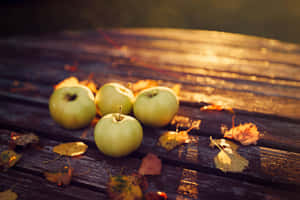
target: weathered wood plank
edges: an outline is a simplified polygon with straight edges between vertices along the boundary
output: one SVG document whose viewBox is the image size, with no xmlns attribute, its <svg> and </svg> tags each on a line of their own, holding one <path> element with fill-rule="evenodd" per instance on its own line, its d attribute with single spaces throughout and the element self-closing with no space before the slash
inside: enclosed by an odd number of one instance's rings
<svg viewBox="0 0 300 200">
<path fill-rule="evenodd" d="M 51 199 L 64 200 L 74 200 L 95 199 L 106 199 L 107 197 L 103 192 L 90 190 L 91 189 L 81 187 L 77 185 L 72 184 L 67 187 L 62 188 L 52 183 L 47 182 L 44 178 L 28 173 L 17 170 L 11 169 L 6 172 L 0 172 L 0 180 L 1 178 L 0 187 L 0 191 L 6 190 L 14 186 L 12 190 L 18 194 L 18 199 L 32 199 L 47 200 Z"/>
<path fill-rule="evenodd" d="M 241 176 L 246 180 L 252 180 L 288 184 L 300 184 L 300 175 L 299 171 L 300 161 L 300 155 L 297 153 L 287 152 L 269 148 L 264 148 L 257 146 L 251 146 L 247 147 L 241 147 L 240 152 L 250 163 L 249 168 L 243 172 L 234 174 L 229 173 L 223 175 L 235 177 Z M 5 126 L 14 127 L 20 129 L 37 132 L 51 138 L 64 138 L 64 140 L 74 140 L 79 139 L 83 131 L 84 130 L 74 131 L 64 130 L 56 124 L 50 117 L 47 107 L 37 107 L 32 105 L 28 105 L 16 103 L 10 103 L 7 101 L 0 101 L 3 106 L 0 110 L 0 125 Z M 217 171 L 213 162 L 213 158 L 219 150 L 215 149 L 211 149 L 209 146 L 209 138 L 201 136 L 194 136 L 193 142 L 189 144 L 182 149 L 177 149 L 168 153 L 163 149 L 156 146 L 158 138 L 164 130 L 144 127 L 144 137 L 143 142 L 138 151 L 143 155 L 150 151 L 157 153 L 160 157 L 169 162 L 178 162 L 182 165 L 193 168 L 198 170 L 209 169 L 210 173 L 216 173 Z M 92 135 L 93 129 L 89 128 L 90 135 L 84 140 L 90 144 L 94 144 Z M 272 168 L 268 166 L 272 164 Z"/>
<path fill-rule="evenodd" d="M 186 168 L 176 167 L 163 163 L 163 170 L 160 176 L 147 177 L 149 184 L 149 190 L 154 191 L 158 189 L 167 192 L 169 199 L 187 198 L 188 199 L 219 199 L 222 197 L 233 199 L 247 198 L 248 199 L 264 199 L 268 196 L 273 197 L 287 199 L 296 194 L 291 189 L 283 191 L 275 185 L 276 190 L 266 185 L 257 185 L 241 181 L 218 176 L 210 175 Z M 119 174 L 122 168 L 125 174 L 135 172 L 141 162 L 139 160 L 127 157 L 119 159 L 110 159 L 101 155 L 96 149 L 89 148 L 86 154 L 78 158 L 70 159 L 71 166 L 75 169 L 74 174 L 89 171 L 89 173 L 74 177 L 70 186 L 81 184 L 81 188 L 92 187 L 97 188 L 102 192 L 106 188 L 105 183 L 109 177 L 108 170 L 114 175 Z M 62 159 L 53 163 L 43 164 L 43 160 L 53 159 L 56 155 L 51 152 L 52 147 L 60 142 L 47 139 L 45 141 L 41 136 L 41 141 L 45 147 L 40 151 L 30 149 L 24 152 L 22 159 L 16 166 L 19 170 L 31 171 L 35 173 L 41 173 L 46 170 L 53 169 L 66 165 L 66 160 Z M 2 144 L 7 142 L 9 135 L 9 131 L 5 130 L 1 130 L 0 140 Z M 0 145 L 0 150 L 4 150 L 4 145 Z"/>
<path fill-rule="evenodd" d="M 196 102 L 194 103 L 202 102 L 225 105 L 237 109 L 246 110 L 252 112 L 257 112 L 265 114 L 270 114 L 292 118 L 299 119 L 300 111 L 299 105 L 300 101 L 296 98 L 289 98 L 283 95 L 287 95 L 278 91 L 283 91 L 288 88 L 279 88 L 273 91 L 273 95 L 268 95 L 260 93 L 254 91 L 255 87 L 248 91 L 243 91 L 220 88 L 202 85 L 196 85 L 192 82 L 194 81 L 188 82 L 177 80 L 170 81 L 168 78 L 163 78 L 163 75 L 156 75 L 149 71 L 149 73 L 141 72 L 140 69 L 130 71 L 130 67 L 126 68 L 127 70 L 122 72 L 120 68 L 116 67 L 111 67 L 107 65 L 99 65 L 95 63 L 89 65 L 85 64 L 78 72 L 73 74 L 83 79 L 87 78 L 90 72 L 94 73 L 95 80 L 101 84 L 105 82 L 112 81 L 127 83 L 128 81 L 133 82 L 142 78 L 155 79 L 159 78 L 161 80 L 167 85 L 173 85 L 177 83 L 181 84 L 183 89 L 180 96 L 181 100 L 188 102 Z M 55 84 L 64 78 L 69 76 L 71 74 L 62 70 L 63 62 L 59 67 L 57 63 L 47 64 L 37 64 L 35 60 L 36 66 L 27 68 L 24 67 L 18 70 L 10 71 L 6 71 L 7 65 L 0 66 L 3 71 L 2 76 L 13 78 L 20 80 L 28 80 L 48 82 Z M 292 87 L 288 95 L 292 93 L 296 94 L 299 89 Z M 46 67 L 48 69 L 52 68 L 52 70 L 47 71 L 42 71 L 37 67 Z M 262 86 L 261 90 L 267 91 L 269 89 Z M 26 65 L 33 66 L 32 62 Z M 20 63 L 20 67 L 25 65 Z M 100 73 L 99 70 L 103 70 Z M 147 74 L 145 76 L 141 74 Z M 55 69 L 56 65 L 57 72 Z"/>
<path fill-rule="evenodd" d="M 236 125 L 251 122 L 257 125 L 262 135 L 258 145 L 284 149 L 299 152 L 300 150 L 300 141 L 299 130 L 300 126 L 298 123 L 292 122 L 286 120 L 270 118 L 263 116 L 251 115 L 237 110 L 235 121 Z M 25 100 L 24 97 L 29 97 L 29 100 L 38 104 L 42 103 L 47 108 L 47 100 L 52 92 L 53 90 L 51 86 L 39 84 L 35 84 L 31 82 L 26 82 L 18 81 L 16 86 L 16 81 L 0 79 L 0 91 L 4 91 L 6 93 L 0 93 L 4 97 L 15 99 Z M 186 105 L 182 103 L 178 114 L 196 120 L 202 120 L 201 129 L 201 135 L 220 137 L 221 133 L 220 126 L 225 125 L 231 128 L 232 122 L 232 115 L 225 112 L 204 112 L 199 110 L 200 104 L 192 107 Z M 9 94 L 8 92 L 11 92 L 16 95 Z M 182 128 L 188 128 L 187 126 Z"/>
</svg>

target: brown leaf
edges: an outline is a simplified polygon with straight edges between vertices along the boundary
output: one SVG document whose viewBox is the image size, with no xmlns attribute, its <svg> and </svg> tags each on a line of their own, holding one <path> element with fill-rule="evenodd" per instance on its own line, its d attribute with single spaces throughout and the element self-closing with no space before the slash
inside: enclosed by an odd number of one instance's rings
<svg viewBox="0 0 300 200">
<path fill-rule="evenodd" d="M 26 134 L 19 134 L 15 132 L 11 132 L 11 143 L 15 145 L 24 146 L 26 146 L 30 144 L 35 144 L 39 143 L 39 137 L 32 133 Z"/>
<path fill-rule="evenodd" d="M 61 170 L 60 170 L 57 172 L 44 172 L 44 175 L 47 180 L 54 183 L 57 183 L 58 186 L 69 185 L 71 181 L 73 173 L 73 168 L 69 167 L 70 166 L 66 166 Z"/>
<path fill-rule="evenodd" d="M 70 156 L 77 156 L 81 155 L 85 153 L 88 147 L 85 143 L 81 142 L 72 142 L 68 143 L 64 143 L 54 146 L 53 151 L 53 152 L 57 153 L 61 155 Z"/>
<path fill-rule="evenodd" d="M 226 130 L 224 134 L 224 137 L 229 139 L 233 139 L 240 142 L 243 146 L 244 145 L 256 144 L 259 139 L 259 136 L 260 134 L 257 129 L 256 125 L 251 123 L 246 123 L 248 124 L 241 124 L 238 126 L 234 127 L 229 130 Z"/>
<path fill-rule="evenodd" d="M 12 167 L 19 161 L 22 156 L 23 155 L 19 154 L 12 150 L 6 150 L 2 152 L 1 151 L 0 158 L 0 167 L 3 167 L 5 171 L 6 169 L 7 171 L 7 169 Z"/>
<path fill-rule="evenodd" d="M 204 106 L 199 109 L 202 111 L 227 111 L 233 114 L 234 114 L 234 113 L 233 109 L 229 107 L 225 107 L 220 105 L 206 105 L 208 106 Z"/>
<path fill-rule="evenodd" d="M 0 192 L 0 199 L 3 200 L 16 200 L 18 197 L 18 195 L 10 189 L 7 190 L 2 192 Z"/>
<path fill-rule="evenodd" d="M 159 192 L 149 192 L 144 195 L 144 199 L 147 200 L 167 200 L 167 194 L 163 192 L 157 191 Z"/>
<path fill-rule="evenodd" d="M 110 178 L 107 185 L 107 191 L 110 198 L 110 199 L 115 200 L 141 200 L 143 197 L 143 193 L 136 176 L 112 176 L 114 177 L 110 177 Z"/>
<path fill-rule="evenodd" d="M 211 146 L 217 146 L 220 150 L 220 151 L 214 158 L 214 162 L 216 167 L 224 172 L 241 172 L 247 167 L 249 163 L 247 159 L 246 159 L 236 152 L 236 151 L 238 147 L 237 145 L 230 145 L 233 143 L 228 143 L 228 141 L 223 142 L 216 141 L 211 138 L 210 137 L 211 142 Z M 226 148 L 222 148 L 222 143 L 224 143 L 223 145 Z"/>
<path fill-rule="evenodd" d="M 139 169 L 139 174 L 144 175 L 160 175 L 161 173 L 162 165 L 161 161 L 155 154 L 149 153 L 143 158 L 141 165 Z"/>
</svg>

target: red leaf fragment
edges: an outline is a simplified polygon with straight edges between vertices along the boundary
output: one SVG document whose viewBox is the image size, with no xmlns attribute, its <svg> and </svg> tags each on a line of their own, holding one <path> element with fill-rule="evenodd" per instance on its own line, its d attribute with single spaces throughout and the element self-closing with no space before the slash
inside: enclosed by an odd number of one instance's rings
<svg viewBox="0 0 300 200">
<path fill-rule="evenodd" d="M 144 175 L 160 175 L 161 173 L 162 165 L 161 161 L 155 154 L 149 153 L 143 158 L 141 165 L 139 169 L 139 174 Z"/>
<path fill-rule="evenodd" d="M 157 191 L 159 192 L 149 192 L 144 195 L 144 199 L 147 200 L 167 200 L 167 194 L 163 192 Z"/>
<path fill-rule="evenodd" d="M 224 136 L 226 138 L 233 139 L 240 142 L 243 146 L 244 145 L 256 144 L 259 139 L 259 137 L 260 133 L 259 133 L 255 124 L 251 123 L 247 123 L 245 124 L 241 124 L 238 126 L 237 126 L 225 131 Z"/>
</svg>

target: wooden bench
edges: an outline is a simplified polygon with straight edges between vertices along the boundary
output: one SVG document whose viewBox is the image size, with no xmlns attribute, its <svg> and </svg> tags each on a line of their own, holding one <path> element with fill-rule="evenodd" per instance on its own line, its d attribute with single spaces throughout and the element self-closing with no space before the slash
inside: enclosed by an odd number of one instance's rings
<svg viewBox="0 0 300 200">
<path fill-rule="evenodd" d="M 94 31 L 76 32 L 67 32 L 37 36 L 23 36 L 0 39 L 0 151 L 7 150 L 11 132 L 24 133 L 33 132 L 40 137 L 43 148 L 39 150 L 30 148 L 25 151 L 21 160 L 6 172 L 0 172 L 0 192 L 14 186 L 13 190 L 19 195 L 19 199 L 107 199 L 106 184 L 110 175 L 129 174 L 138 170 L 142 158 L 149 152 L 156 154 L 163 161 L 162 175 L 147 177 L 150 191 L 165 191 L 170 199 L 295 199 L 299 196 L 300 172 L 300 46 L 269 39 L 220 32 L 171 29 L 123 29 L 105 30 L 99 29 Z M 94 143 L 92 127 L 74 131 L 63 129 L 51 119 L 48 109 L 48 100 L 53 90 L 53 86 L 67 77 L 75 76 L 82 80 L 87 80 L 91 73 L 98 86 L 108 82 L 118 82 L 125 85 L 146 79 L 157 80 L 162 85 L 170 87 L 181 84 L 180 99 L 180 108 L 177 117 L 183 131 L 191 125 L 182 119 L 201 120 L 200 128 L 190 133 L 194 141 L 168 152 L 155 144 L 163 132 L 176 129 L 176 124 L 161 128 L 144 127 L 144 138 L 141 147 L 135 152 L 127 157 L 116 159 L 105 156 L 99 152 Z M 199 109 L 208 104 L 215 104 L 233 108 L 236 114 L 235 125 L 251 122 L 255 124 L 262 135 L 257 145 L 241 146 L 238 152 L 249 161 L 249 167 L 242 172 L 236 173 L 229 172 L 225 173 L 216 168 L 213 159 L 220 150 L 209 148 L 209 137 L 222 138 L 221 125 L 227 125 L 230 129 L 232 121 L 232 114 L 220 111 L 206 112 Z M 71 141 L 83 141 L 89 146 L 88 150 L 82 157 L 69 159 L 78 176 L 74 176 L 70 185 L 61 187 L 47 181 L 42 172 L 60 168 L 68 161 L 64 158 L 46 164 L 42 161 L 55 159 L 57 155 L 52 152 L 52 147 L 60 143 Z M 77 66 L 71 70 L 65 66 Z M 88 136 L 81 137 L 85 130 Z"/>
</svg>

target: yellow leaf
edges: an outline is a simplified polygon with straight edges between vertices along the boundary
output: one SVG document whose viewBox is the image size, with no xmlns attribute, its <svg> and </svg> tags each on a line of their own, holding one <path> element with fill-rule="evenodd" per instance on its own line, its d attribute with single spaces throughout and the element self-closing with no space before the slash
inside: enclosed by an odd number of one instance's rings
<svg viewBox="0 0 300 200">
<path fill-rule="evenodd" d="M 210 105 L 204 106 L 199 109 L 202 111 L 227 111 L 233 114 L 235 114 L 233 109 L 229 107 L 225 107 L 220 105 L 215 105 L 214 104 Z"/>
<path fill-rule="evenodd" d="M 70 76 L 72 77 L 67 78 L 60 82 L 56 85 L 55 84 L 54 88 L 57 89 L 64 87 L 67 87 L 79 85 L 79 81 L 76 77 Z"/>
<path fill-rule="evenodd" d="M 248 160 L 243 157 L 236 152 L 234 150 L 233 153 L 228 153 L 224 151 L 220 151 L 217 156 L 214 157 L 214 160 L 216 167 L 224 172 L 228 172 L 226 171 L 233 172 L 242 172 L 248 165 Z"/>
<path fill-rule="evenodd" d="M 53 148 L 53 152 L 57 153 L 61 155 L 72 156 L 77 156 L 81 155 L 85 153 L 88 147 L 85 143 L 81 142 L 72 142 L 68 143 L 63 143 L 58 145 Z"/>
<path fill-rule="evenodd" d="M 19 161 L 22 156 L 21 154 L 17 154 L 15 151 L 11 150 L 6 150 L 2 152 L 1 151 L 0 160 L 0 166 L 3 166 L 5 171 L 7 169 L 11 167 L 12 167 Z"/>
<path fill-rule="evenodd" d="M 16 200 L 18 197 L 18 195 L 10 189 L 7 190 L 2 192 L 0 192 L 0 199 L 3 200 Z"/>
<path fill-rule="evenodd" d="M 115 176 L 110 178 L 107 189 L 110 199 L 115 200 L 141 200 L 143 196 L 143 194 L 142 190 L 140 186 L 137 182 L 136 177 L 132 176 Z"/>
<path fill-rule="evenodd" d="M 190 141 L 189 136 L 187 131 L 182 131 L 178 132 L 172 131 L 168 131 L 164 133 L 163 133 L 160 137 L 158 141 L 158 145 L 164 148 L 168 151 L 169 151 L 182 144 L 187 143 Z"/>
<path fill-rule="evenodd" d="M 172 89 L 176 95 L 177 96 L 179 96 L 181 88 L 181 84 L 175 84 L 172 88 Z"/>
<path fill-rule="evenodd" d="M 214 139 L 210 138 L 211 142 L 210 146 L 217 146 L 220 150 L 220 151 L 214 158 L 214 162 L 216 167 L 224 172 L 241 172 L 247 167 L 249 163 L 247 159 L 246 159 L 236 152 L 237 148 L 238 150 L 238 145 L 234 144 L 233 142 L 227 141 L 224 139 L 216 140 L 212 140 Z"/>
</svg>

